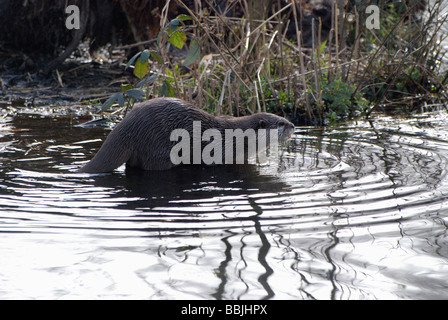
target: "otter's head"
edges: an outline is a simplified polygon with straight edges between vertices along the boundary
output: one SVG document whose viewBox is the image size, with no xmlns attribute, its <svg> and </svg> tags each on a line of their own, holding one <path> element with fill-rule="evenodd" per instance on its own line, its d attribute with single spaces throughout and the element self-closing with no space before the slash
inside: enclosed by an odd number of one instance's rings
<svg viewBox="0 0 448 320">
<path fill-rule="evenodd" d="M 257 122 L 257 129 L 265 129 L 269 135 L 270 129 L 278 129 L 278 142 L 283 143 L 289 139 L 294 132 L 294 125 L 289 121 L 282 117 L 273 114 L 267 113 L 261 113 L 253 115 L 253 116 Z"/>
</svg>

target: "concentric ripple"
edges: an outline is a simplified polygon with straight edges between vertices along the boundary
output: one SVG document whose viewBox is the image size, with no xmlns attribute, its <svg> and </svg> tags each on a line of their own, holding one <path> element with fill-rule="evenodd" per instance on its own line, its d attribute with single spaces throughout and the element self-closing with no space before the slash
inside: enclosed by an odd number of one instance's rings
<svg viewBox="0 0 448 320">
<path fill-rule="evenodd" d="M 0 255 L 0 298 L 132 298 L 155 299 L 322 299 L 448 298 L 448 252 L 447 233 L 448 211 L 448 129 L 446 114 L 437 113 L 410 119 L 379 118 L 369 122 L 353 122 L 333 129 L 299 128 L 283 151 L 281 163 L 258 166 L 181 167 L 165 172 L 125 172 L 123 167 L 113 174 L 90 175 L 73 173 L 73 169 L 91 157 L 108 132 L 72 127 L 64 120 L 21 116 L 1 123 L 0 142 Z"/>
</svg>

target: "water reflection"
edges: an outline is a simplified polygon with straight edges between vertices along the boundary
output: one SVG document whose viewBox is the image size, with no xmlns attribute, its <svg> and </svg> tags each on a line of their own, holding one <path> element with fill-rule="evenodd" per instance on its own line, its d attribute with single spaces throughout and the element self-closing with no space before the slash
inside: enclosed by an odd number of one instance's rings
<svg viewBox="0 0 448 320">
<path fill-rule="evenodd" d="M 407 119 L 379 118 L 370 123 L 360 121 L 330 129 L 298 128 L 293 140 L 285 147 L 280 166 L 249 166 L 181 167 L 165 172 L 126 171 L 123 167 L 113 174 L 86 175 L 73 172 L 98 149 L 108 130 L 76 128 L 70 120 L 24 116 L 6 119 L 0 125 L 0 253 L 3 257 L 0 266 L 0 298 L 118 298 L 171 299 L 319 299 L 448 298 L 447 181 L 448 132 L 444 113 Z"/>
</svg>

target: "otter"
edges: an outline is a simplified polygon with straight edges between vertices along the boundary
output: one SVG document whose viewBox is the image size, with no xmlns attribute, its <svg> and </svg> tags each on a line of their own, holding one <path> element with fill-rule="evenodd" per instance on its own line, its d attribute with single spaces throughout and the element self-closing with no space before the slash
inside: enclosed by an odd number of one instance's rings
<svg viewBox="0 0 448 320">
<path fill-rule="evenodd" d="M 171 150 L 178 143 L 172 139 L 172 132 L 179 128 L 190 134 L 195 134 L 194 124 L 199 122 L 201 135 L 208 129 L 214 129 L 223 134 L 228 129 L 239 129 L 243 130 L 252 129 L 256 132 L 260 129 L 278 129 L 278 140 L 281 144 L 288 139 L 294 131 L 294 125 L 286 119 L 279 116 L 267 113 L 259 113 L 242 117 L 214 116 L 182 100 L 173 98 L 156 98 L 136 105 L 111 132 L 95 156 L 86 164 L 78 170 L 78 172 L 93 173 L 103 173 L 112 171 L 124 163 L 129 167 L 138 168 L 146 170 L 167 170 L 177 165 L 170 158 Z M 244 149 L 245 157 L 249 156 L 247 151 L 249 142 L 245 143 Z M 269 144 L 269 130 L 259 132 L 267 132 L 265 141 Z M 201 149 L 206 145 L 201 141 Z"/>
</svg>

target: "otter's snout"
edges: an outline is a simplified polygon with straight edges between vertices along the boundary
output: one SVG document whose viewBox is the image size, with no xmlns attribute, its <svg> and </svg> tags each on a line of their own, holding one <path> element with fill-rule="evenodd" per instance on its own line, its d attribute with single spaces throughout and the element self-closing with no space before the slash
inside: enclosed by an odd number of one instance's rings
<svg viewBox="0 0 448 320">
<path fill-rule="evenodd" d="M 286 141 L 291 137 L 295 130 L 295 126 L 291 122 L 284 120 L 279 127 L 279 132 L 280 142 L 282 142 L 282 143 Z"/>
</svg>

